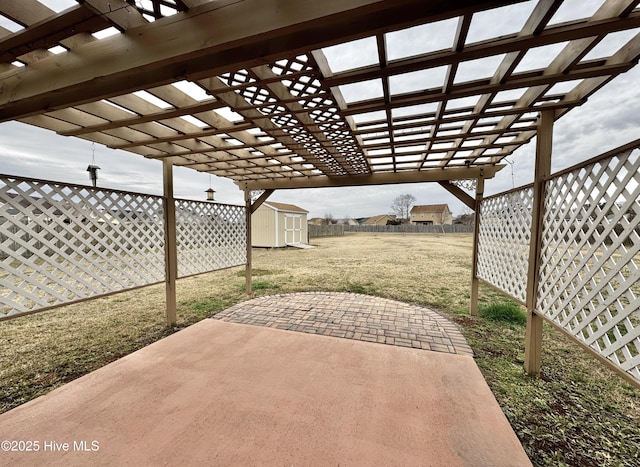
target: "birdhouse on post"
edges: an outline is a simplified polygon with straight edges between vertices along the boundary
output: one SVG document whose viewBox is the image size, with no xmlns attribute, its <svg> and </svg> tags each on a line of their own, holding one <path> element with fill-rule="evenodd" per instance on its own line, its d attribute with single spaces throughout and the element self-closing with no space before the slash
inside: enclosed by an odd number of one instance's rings
<svg viewBox="0 0 640 467">
<path fill-rule="evenodd" d="M 214 195 L 215 191 L 211 188 L 210 188 L 206 190 L 205 191 L 205 192 L 207 196 L 207 201 L 214 201 Z"/>
<path fill-rule="evenodd" d="M 98 175 L 97 171 L 101 168 L 99 166 L 92 164 L 91 164 L 86 168 L 89 173 L 90 178 L 94 187 L 98 186 L 97 185 L 97 181 Z"/>
</svg>

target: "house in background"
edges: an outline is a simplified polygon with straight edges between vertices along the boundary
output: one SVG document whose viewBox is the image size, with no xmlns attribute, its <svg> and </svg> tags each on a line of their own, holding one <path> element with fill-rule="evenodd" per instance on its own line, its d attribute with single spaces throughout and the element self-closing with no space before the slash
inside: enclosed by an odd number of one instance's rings
<svg viewBox="0 0 640 467">
<path fill-rule="evenodd" d="M 395 215 L 383 214 L 385 215 L 380 215 L 371 217 L 365 220 L 362 224 L 365 225 L 386 225 L 390 222 L 395 223 L 396 219 Z"/>
<path fill-rule="evenodd" d="M 338 225 L 348 225 L 353 226 L 360 225 L 357 220 L 356 220 L 352 218 L 347 218 L 343 219 L 338 219 L 337 222 Z"/>
<path fill-rule="evenodd" d="M 327 225 L 327 221 L 325 218 L 315 217 L 308 220 L 308 224 L 313 225 Z"/>
<path fill-rule="evenodd" d="M 452 214 L 447 204 L 437 204 L 435 205 L 417 205 L 413 206 L 410 212 L 410 223 L 414 225 L 452 225 Z"/>
<path fill-rule="evenodd" d="M 307 244 L 308 240 L 307 211 L 295 205 L 266 201 L 252 215 L 252 233 L 251 238 L 253 247 L 283 247 L 293 244 Z"/>
<path fill-rule="evenodd" d="M 473 213 L 464 213 L 457 216 L 453 219 L 453 223 L 457 224 L 468 225 L 474 225 L 475 223 L 475 214 Z"/>
</svg>

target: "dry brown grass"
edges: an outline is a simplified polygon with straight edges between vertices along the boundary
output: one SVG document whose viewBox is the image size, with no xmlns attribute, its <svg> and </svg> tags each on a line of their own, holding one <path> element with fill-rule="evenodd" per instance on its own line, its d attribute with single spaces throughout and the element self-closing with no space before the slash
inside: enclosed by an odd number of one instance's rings
<svg viewBox="0 0 640 467">
<path fill-rule="evenodd" d="M 471 235 L 393 234 L 350 234 L 345 236 L 314 239 L 315 249 L 254 250 L 254 283 L 256 295 L 319 290 L 365 293 L 428 306 L 438 310 L 459 324 L 476 354 L 476 361 L 535 465 L 640 465 L 640 391 L 631 387 L 553 330 L 545 329 L 542 379 L 529 379 L 522 370 L 524 328 L 515 324 L 501 323 L 467 315 L 471 258 Z M 164 323 L 164 286 L 153 286 L 0 323 L 0 411 L 5 411 L 114 360 L 244 299 L 244 268 L 234 268 L 178 280 L 178 326 L 168 330 Z M 481 304 L 504 302 L 506 297 L 486 287 L 481 287 Z"/>
<path fill-rule="evenodd" d="M 351 234 L 344 237 L 333 237 L 316 239 L 311 243 L 319 246 L 314 250 L 257 250 L 254 254 L 254 265 L 258 272 L 269 271 L 268 281 L 284 291 L 303 290 L 330 290 L 369 293 L 384 297 L 441 308 L 468 308 L 471 256 L 471 235 L 375 234 Z"/>
</svg>

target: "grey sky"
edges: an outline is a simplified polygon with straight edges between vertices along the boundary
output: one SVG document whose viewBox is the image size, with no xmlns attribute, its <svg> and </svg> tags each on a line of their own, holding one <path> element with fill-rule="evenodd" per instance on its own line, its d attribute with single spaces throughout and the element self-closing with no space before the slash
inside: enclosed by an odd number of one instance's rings
<svg viewBox="0 0 640 467">
<path fill-rule="evenodd" d="M 592 97 L 585 105 L 570 112 L 555 124 L 553 170 L 562 169 L 640 137 L 640 113 L 636 110 L 640 102 L 640 69 L 636 67 L 628 73 L 615 79 Z M 0 173 L 80 184 L 90 184 L 86 168 L 92 157 L 92 142 L 76 138 L 59 136 L 52 132 L 16 122 L 0 123 Z M 321 217 L 329 213 L 336 217 L 364 217 L 387 213 L 394 198 L 407 192 L 415 196 L 418 204 L 448 203 L 455 215 L 467 209 L 455 198 L 435 183 L 418 184 L 351 188 L 333 188 L 278 191 L 269 199 L 296 204 L 310 211 L 310 217 Z M 135 154 L 109 149 L 96 143 L 95 148 L 96 163 L 103 169 L 99 172 L 99 185 L 103 187 L 158 194 L 162 192 L 161 163 Z M 413 29 L 410 34 L 401 32 L 389 34 L 388 45 L 390 59 L 447 47 L 451 42 L 451 20 Z M 532 181 L 535 140 L 507 158 L 514 164 L 500 171 L 495 178 L 486 182 L 486 195 L 512 188 L 512 172 L 516 187 Z M 498 22 L 490 21 L 488 13 L 477 14 L 472 23 L 469 42 L 497 34 L 506 34 L 519 30 L 535 2 L 527 2 L 510 8 L 509 21 Z M 369 64 L 376 61 L 375 40 L 365 39 L 350 47 L 344 46 L 325 51 L 334 70 Z M 175 193 L 178 198 L 205 199 L 204 191 L 209 187 L 209 175 L 182 168 L 175 168 Z M 220 202 L 242 204 L 242 194 L 231 180 L 212 176 L 212 185 Z M 599 1 L 566 1 L 551 23 L 561 22 L 581 14 L 590 15 Z M 402 91 L 428 87 L 424 84 L 437 75 L 439 70 L 394 78 L 389 84 Z M 461 66 L 459 79 L 469 79 L 468 73 L 474 73 L 476 79 L 496 68 L 489 60 L 466 64 L 467 70 Z M 378 83 L 365 83 L 355 87 L 341 89 L 347 100 L 359 99 L 371 92 L 378 94 Z M 611 48 L 630 38 L 627 32 L 606 41 L 590 53 L 590 58 L 609 53 Z M 549 54 L 544 50 L 532 50 L 520 66 L 524 69 L 537 67 Z M 58 10 L 74 3 L 67 0 L 45 0 L 46 5 Z"/>
</svg>

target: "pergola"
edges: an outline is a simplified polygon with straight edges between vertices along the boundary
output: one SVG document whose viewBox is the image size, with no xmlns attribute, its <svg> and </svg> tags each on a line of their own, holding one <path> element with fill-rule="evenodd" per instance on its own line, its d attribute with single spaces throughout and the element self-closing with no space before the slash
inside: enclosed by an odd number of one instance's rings
<svg viewBox="0 0 640 467">
<path fill-rule="evenodd" d="M 48 8 L 53 0 L 6 0 L 0 3 L 0 14 L 14 23 L 14 31 L 0 27 L 0 121 L 15 120 L 163 161 L 165 197 L 173 200 L 172 167 L 181 166 L 234 180 L 245 193 L 247 212 L 252 212 L 276 189 L 438 182 L 476 212 L 483 196 L 484 182 L 503 168 L 504 159 L 537 135 L 532 236 L 535 240 L 542 210 L 543 179 L 550 174 L 552 124 L 620 74 L 632 69 L 640 56 L 640 10 L 636 0 L 602 0 L 592 14 L 562 22 L 553 21 L 564 0 L 462 0 L 456 1 L 388 0 L 79 0 L 60 12 Z M 536 313 L 535 292 L 528 293 L 527 371 L 538 374 L 542 319 Z M 175 229 L 167 229 L 167 291 L 169 321 L 175 320 Z M 362 51 L 362 62 L 334 70 L 322 49 L 338 51 L 347 44 Z M 437 35 L 442 46 L 433 50 L 415 42 L 409 52 L 396 44 L 424 33 Z M 496 35 L 472 38 L 477 18 L 493 14 Z M 538 241 L 532 241 L 530 281 L 534 291 Z M 475 198 L 459 188 L 454 181 L 476 179 Z M 471 311 L 477 306 L 476 255 L 474 250 Z M 250 245 L 247 241 L 247 285 L 250 289 Z M 593 59 L 589 52 L 601 45 L 607 51 Z M 167 225 L 176 222 L 169 203 Z M 632 39 L 619 42 L 620 32 L 627 32 Z M 513 20 L 515 8 L 524 21 Z M 250 238 L 250 214 L 246 219 Z M 544 56 L 543 62 L 529 59 Z"/>
</svg>

